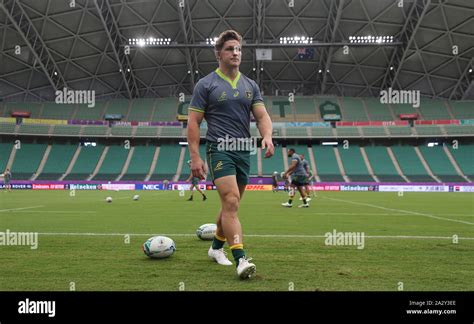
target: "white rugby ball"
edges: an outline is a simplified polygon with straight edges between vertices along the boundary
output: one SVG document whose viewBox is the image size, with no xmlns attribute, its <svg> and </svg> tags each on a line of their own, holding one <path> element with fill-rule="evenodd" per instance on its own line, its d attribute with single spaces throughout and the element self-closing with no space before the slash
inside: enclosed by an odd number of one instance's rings
<svg viewBox="0 0 474 324">
<path fill-rule="evenodd" d="M 107 197 L 106 200 L 106 202 L 111 203 L 112 201 L 112 197 Z"/>
<path fill-rule="evenodd" d="M 199 227 L 196 232 L 196 235 L 202 240 L 213 240 L 214 237 L 217 229 L 217 226 L 218 225 L 209 223 L 210 224 L 204 224 Z"/>
<path fill-rule="evenodd" d="M 134 195 L 133 198 L 133 200 L 137 201 L 139 199 L 139 195 Z"/>
<path fill-rule="evenodd" d="M 148 239 L 143 245 L 143 250 L 146 255 L 151 258 L 158 258 L 156 259 L 166 258 L 170 256 L 175 252 L 176 248 L 175 242 L 171 238 L 164 236 L 155 236 Z"/>
</svg>

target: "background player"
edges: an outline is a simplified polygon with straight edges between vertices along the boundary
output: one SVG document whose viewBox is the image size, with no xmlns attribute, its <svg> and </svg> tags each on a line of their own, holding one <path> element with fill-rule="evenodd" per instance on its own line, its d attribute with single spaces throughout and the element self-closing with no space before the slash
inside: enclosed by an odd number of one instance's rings
<svg viewBox="0 0 474 324">
<path fill-rule="evenodd" d="M 292 175 L 291 187 L 290 192 L 290 198 L 287 203 L 282 203 L 282 206 L 287 207 L 292 207 L 292 201 L 294 197 L 295 193 L 295 188 L 297 188 L 303 200 L 303 204 L 297 207 L 304 208 L 308 208 L 309 206 L 306 199 L 305 188 L 307 181 L 307 175 L 305 171 L 300 157 L 292 147 L 288 152 L 288 157 L 291 157 L 291 164 L 286 172 L 285 171 L 284 177 L 286 178 L 290 175 Z"/>
<path fill-rule="evenodd" d="M 198 183 L 199 185 L 200 178 L 193 176 L 192 172 L 189 177 L 185 180 L 188 182 L 191 181 L 191 188 L 190 186 L 191 195 L 189 199 L 186 200 L 188 201 L 192 201 L 193 199 L 194 188 L 202 195 L 202 199 L 203 201 L 207 200 L 207 198 L 203 191 L 199 188 Z M 187 161 L 188 166 L 189 165 L 191 164 L 191 160 Z"/>
</svg>

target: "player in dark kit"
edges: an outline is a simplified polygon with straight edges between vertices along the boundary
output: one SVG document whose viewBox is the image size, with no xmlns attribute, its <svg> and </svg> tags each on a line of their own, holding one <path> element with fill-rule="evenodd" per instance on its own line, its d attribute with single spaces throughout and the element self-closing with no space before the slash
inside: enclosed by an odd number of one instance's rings
<svg viewBox="0 0 474 324">
<path fill-rule="evenodd" d="M 227 240 L 237 266 L 237 275 L 243 279 L 251 277 L 256 271 L 256 265 L 251 263 L 244 250 L 241 224 L 238 217 L 238 209 L 247 184 L 250 167 L 250 151 L 256 150 L 256 144 L 250 136 L 250 114 L 253 113 L 262 138 L 262 149 L 267 148 L 265 158 L 271 157 L 275 151 L 272 141 L 272 126 L 270 118 L 265 108 L 258 85 L 254 81 L 243 75 L 239 71 L 242 53 L 242 38 L 236 31 L 228 30 L 221 34 L 215 44 L 215 54 L 219 64 L 219 68 L 197 82 L 189 107 L 188 126 L 188 140 L 191 159 L 191 169 L 194 176 L 203 179 L 207 171 L 199 153 L 200 134 L 199 129 L 202 120 L 206 119 L 208 127 L 206 136 L 207 144 L 206 151 L 208 165 L 211 177 L 218 191 L 221 201 L 221 210 L 217 218 L 217 231 L 207 255 L 221 265 L 231 265 L 224 252 L 223 245 Z M 249 145 L 243 148 L 239 144 L 244 142 Z"/>
<path fill-rule="evenodd" d="M 12 176 L 10 170 L 9 171 L 8 167 L 2 175 L 4 178 L 4 185 L 5 191 L 11 192 L 11 184 L 10 186 L 11 176 Z"/>
<path fill-rule="evenodd" d="M 188 201 L 192 201 L 193 199 L 193 193 L 194 188 L 201 194 L 203 198 L 202 199 L 203 201 L 207 200 L 207 198 L 203 191 L 199 188 L 198 183 L 199 185 L 200 178 L 193 176 L 192 172 L 186 181 L 188 182 L 191 181 L 191 188 L 190 186 L 191 195 L 189 199 L 186 200 Z M 190 160 L 186 163 L 189 165 L 191 164 L 191 160 Z"/>
<path fill-rule="evenodd" d="M 282 204 L 282 206 L 287 207 L 292 207 L 292 203 L 295 193 L 295 188 L 297 188 L 303 200 L 303 204 L 297 207 L 304 208 L 308 208 L 309 206 L 306 199 L 305 187 L 307 183 L 307 174 L 304 169 L 302 161 L 299 155 L 295 151 L 293 148 L 288 151 L 288 157 L 291 157 L 291 164 L 288 169 L 284 174 L 284 178 L 287 178 L 291 173 L 292 177 L 290 193 L 290 198 L 288 202 Z"/>
</svg>

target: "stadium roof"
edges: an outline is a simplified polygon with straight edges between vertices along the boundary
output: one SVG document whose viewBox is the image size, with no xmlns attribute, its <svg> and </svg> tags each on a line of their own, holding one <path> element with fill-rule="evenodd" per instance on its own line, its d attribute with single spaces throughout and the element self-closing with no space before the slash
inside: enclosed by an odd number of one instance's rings
<svg viewBox="0 0 474 324">
<path fill-rule="evenodd" d="M 308 95 L 379 96 L 380 90 L 390 87 L 409 90 L 420 90 L 422 95 L 434 98 L 474 99 L 472 72 L 474 49 L 474 0 L 403 0 L 403 8 L 398 0 L 197 0 L 75 0 L 0 0 L 0 98 L 6 101 L 25 101 L 54 100 L 56 89 L 95 90 L 98 98 L 130 98 L 174 96 L 181 92 L 192 94 L 193 85 L 198 79 L 214 70 L 217 64 L 211 46 L 206 45 L 206 39 L 215 37 L 225 29 L 235 29 L 244 36 L 242 72 L 257 81 L 266 95 L 294 93 Z M 394 36 L 395 43 L 361 46 L 349 45 L 349 53 L 344 53 L 344 44 L 348 44 L 350 36 Z M 132 38 L 170 38 L 171 44 L 162 46 L 132 46 L 130 55 L 124 55 L 124 47 Z M 280 46 L 280 37 L 299 36 L 313 37 L 313 45 Z M 256 60 L 255 53 L 256 48 L 272 48 L 272 60 L 266 61 Z M 297 51 L 303 47 L 314 48 L 314 55 L 309 51 Z M 457 55 L 453 54 L 453 46 L 457 46 Z"/>
</svg>

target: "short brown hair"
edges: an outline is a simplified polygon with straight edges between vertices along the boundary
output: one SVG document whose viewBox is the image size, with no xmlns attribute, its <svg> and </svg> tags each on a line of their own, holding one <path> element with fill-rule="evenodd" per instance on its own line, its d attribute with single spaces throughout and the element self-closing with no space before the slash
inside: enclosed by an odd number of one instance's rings
<svg viewBox="0 0 474 324">
<path fill-rule="evenodd" d="M 229 40 L 236 40 L 240 43 L 242 43 L 242 37 L 239 33 L 234 30 L 226 30 L 220 34 L 215 44 L 215 50 L 218 51 L 222 50 L 223 47 L 225 42 Z"/>
</svg>

